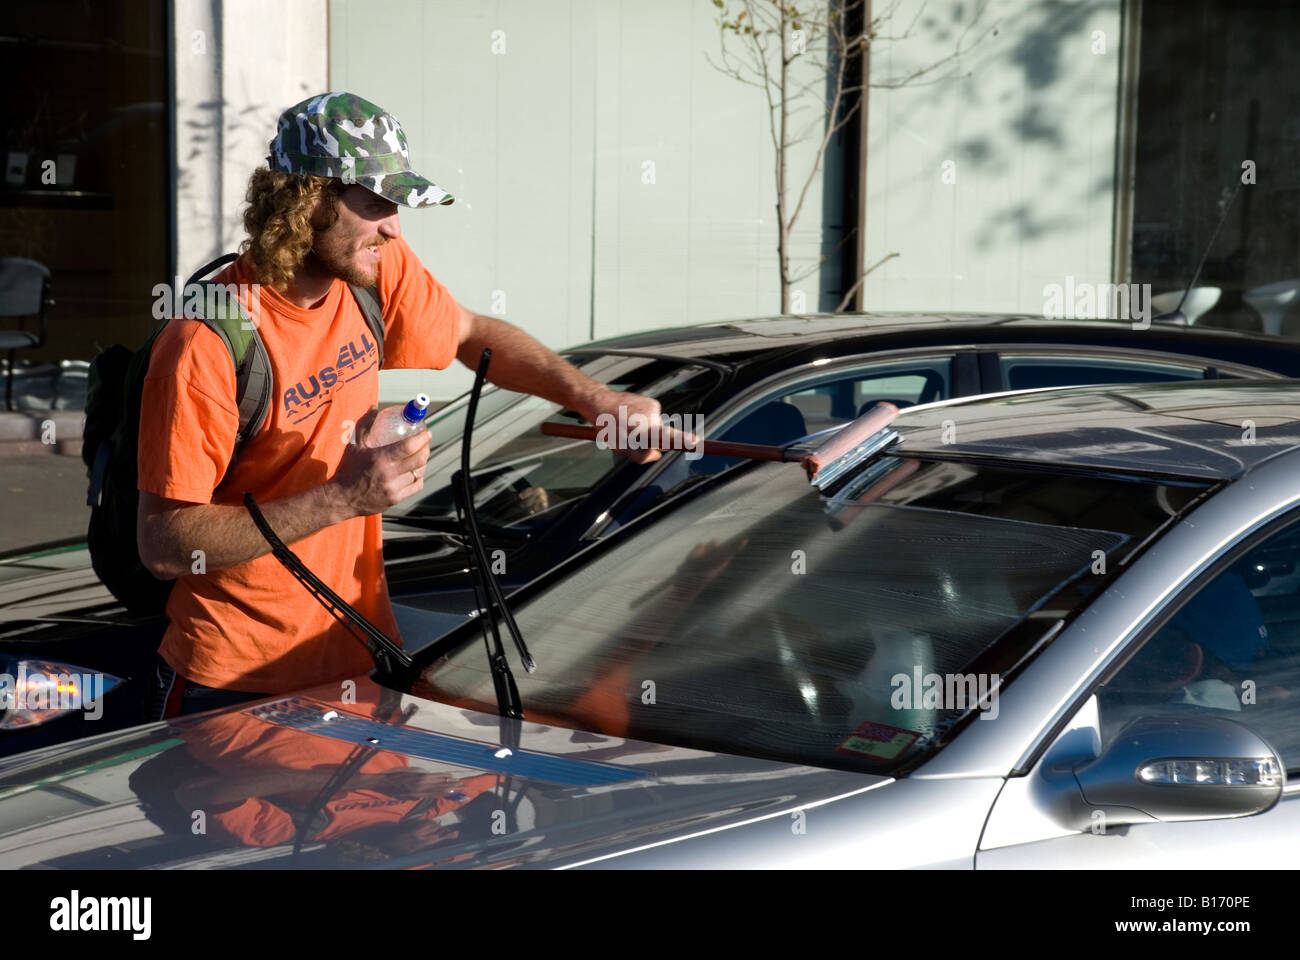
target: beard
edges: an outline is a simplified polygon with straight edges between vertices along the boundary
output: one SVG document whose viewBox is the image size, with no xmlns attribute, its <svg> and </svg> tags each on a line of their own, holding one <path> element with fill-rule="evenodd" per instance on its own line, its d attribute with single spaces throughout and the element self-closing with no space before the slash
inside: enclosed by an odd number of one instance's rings
<svg viewBox="0 0 1300 960">
<path fill-rule="evenodd" d="M 368 272 L 360 269 L 353 263 L 358 250 L 348 239 L 337 235 L 332 228 L 315 234 L 308 258 L 313 260 L 331 275 L 342 279 L 348 283 L 364 287 L 374 285 L 378 278 L 378 263 Z M 385 238 L 379 237 L 378 241 L 380 248 L 387 242 Z"/>
</svg>

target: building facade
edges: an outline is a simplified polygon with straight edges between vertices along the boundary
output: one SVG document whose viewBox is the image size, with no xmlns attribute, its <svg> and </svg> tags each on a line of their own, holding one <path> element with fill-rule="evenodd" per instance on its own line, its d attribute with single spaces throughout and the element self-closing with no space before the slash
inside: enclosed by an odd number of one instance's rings
<svg viewBox="0 0 1300 960">
<path fill-rule="evenodd" d="M 56 301 L 42 359 L 87 359 L 109 342 L 142 343 L 152 326 L 151 291 L 239 244 L 243 191 L 284 107 L 318 91 L 347 88 L 381 104 L 403 122 L 417 167 L 456 194 L 455 205 L 403 213 L 403 230 L 426 265 L 468 308 L 519 323 L 554 348 L 639 330 L 779 312 L 774 152 L 763 92 L 721 73 L 718 10 L 710 0 L 277 0 L 109 0 L 91 5 L 56 0 L 6 11 L 6 180 L 0 187 L 0 255 L 31 256 L 52 268 Z M 873 0 L 878 36 L 869 55 L 861 124 L 831 137 L 821 165 L 816 96 L 799 121 L 811 137 L 789 151 L 790 183 L 809 194 L 791 236 L 791 268 L 807 275 L 792 290 L 792 313 L 835 309 L 853 278 L 838 254 L 849 240 L 861 265 L 876 265 L 861 287 L 865 309 L 1041 313 L 1045 287 L 1066 282 L 1148 282 L 1156 293 L 1184 288 L 1205 254 L 1200 281 L 1221 293 L 1201 322 L 1259 328 L 1262 289 L 1300 275 L 1294 216 L 1300 186 L 1299 55 L 1300 14 L 1286 5 L 1206 0 L 1080 0 L 1073 2 Z M 468 385 L 465 371 L 398 374 L 384 382 L 394 396 L 418 387 L 445 399 Z"/>
</svg>

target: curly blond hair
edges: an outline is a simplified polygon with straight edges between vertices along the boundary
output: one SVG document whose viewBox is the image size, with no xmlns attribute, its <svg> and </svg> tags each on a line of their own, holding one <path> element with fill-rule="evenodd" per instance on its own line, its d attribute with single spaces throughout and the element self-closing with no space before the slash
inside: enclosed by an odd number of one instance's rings
<svg viewBox="0 0 1300 960">
<path fill-rule="evenodd" d="M 323 198 L 325 221 L 321 229 L 327 229 L 338 217 L 338 199 L 346 188 L 340 179 L 280 172 L 264 167 L 255 170 L 250 178 L 245 199 L 247 204 L 243 218 L 248 238 L 241 244 L 240 251 L 247 253 L 257 282 L 281 290 L 286 287 L 312 247 L 315 231 L 312 222 L 312 207 L 317 197 Z"/>
</svg>

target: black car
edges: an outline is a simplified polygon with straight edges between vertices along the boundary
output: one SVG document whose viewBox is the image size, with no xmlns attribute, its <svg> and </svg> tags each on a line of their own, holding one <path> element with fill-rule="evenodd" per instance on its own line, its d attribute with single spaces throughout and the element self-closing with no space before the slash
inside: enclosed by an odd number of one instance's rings
<svg viewBox="0 0 1300 960">
<path fill-rule="evenodd" d="M 1259 335 L 1162 325 L 1140 332 L 1124 321 L 1046 321 L 1037 318 L 898 314 L 761 319 L 656 331 L 601 341 L 565 352 L 567 357 L 594 378 L 616 388 L 659 398 L 665 413 L 700 416 L 708 439 L 776 445 L 839 427 L 881 399 L 903 407 L 977 394 L 1071 385 L 1300 376 L 1300 345 Z M 728 458 L 671 453 L 649 466 L 638 466 L 589 442 L 541 435 L 538 428 L 547 419 L 578 421 L 577 415 L 534 397 L 488 388 L 479 406 L 472 459 L 476 509 L 500 581 L 508 591 L 530 581 L 588 544 L 697 481 L 736 463 Z M 448 630 L 475 606 L 465 575 L 451 486 L 466 409 L 464 397 L 439 411 L 431 426 L 435 438 L 423 492 L 386 513 L 388 576 L 392 596 L 421 595 L 414 602 L 445 614 Z"/>
<path fill-rule="evenodd" d="M 654 396 L 668 414 L 701 416 L 707 438 L 777 445 L 841 426 L 881 399 L 902 407 L 991 392 L 1091 383 L 1130 383 L 1205 379 L 1300 377 L 1300 345 L 1259 335 L 1157 324 L 1141 332 L 1120 321 L 1045 321 L 1040 318 L 898 314 L 789 317 L 732 322 L 644 333 L 591 343 L 565 353 L 587 373 L 612 387 Z M 475 507 L 494 571 L 507 593 L 553 568 L 586 545 L 736 461 L 673 453 L 648 466 L 636 465 L 590 442 L 545 436 L 538 429 L 547 420 L 577 417 L 537 398 L 489 388 L 479 406 L 472 458 Z M 132 619 L 95 578 L 83 545 L 66 543 L 0 557 L 0 672 L 14 677 L 38 661 L 117 684 L 105 693 L 103 716 L 93 720 L 80 710 L 31 718 L 0 712 L 0 756 L 141 723 L 141 677 L 151 663 L 164 624 Z M 460 624 L 475 606 L 451 495 L 466 407 L 464 398 L 438 411 L 431 424 L 434 440 L 423 492 L 386 514 L 385 550 L 389 584 L 407 649 L 418 649 Z"/>
</svg>

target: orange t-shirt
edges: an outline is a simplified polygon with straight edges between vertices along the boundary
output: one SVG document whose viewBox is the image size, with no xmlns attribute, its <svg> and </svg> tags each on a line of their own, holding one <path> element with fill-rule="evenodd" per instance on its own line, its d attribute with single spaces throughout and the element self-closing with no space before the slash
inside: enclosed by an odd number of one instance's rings
<svg viewBox="0 0 1300 960">
<path fill-rule="evenodd" d="M 144 386 L 139 437 L 138 488 L 178 501 L 240 505 L 247 490 L 262 504 L 318 486 L 336 473 L 351 427 L 378 402 L 378 348 L 350 289 L 337 278 L 322 303 L 313 309 L 298 308 L 269 287 L 261 287 L 253 318 L 270 358 L 273 381 L 270 407 L 260 431 L 246 443 L 224 483 L 238 428 L 233 363 L 220 337 L 197 320 L 172 319 L 155 341 Z M 166 606 L 169 623 L 159 653 L 182 677 L 211 687 L 272 694 L 366 673 L 374 666 L 364 646 L 268 553 L 241 565 L 185 575 L 177 579 Z M 383 304 L 385 368 L 446 369 L 459 349 L 459 304 L 423 266 L 403 239 L 384 244 L 377 282 Z M 383 572 L 381 518 L 376 514 L 328 526 L 290 546 L 307 567 L 384 632 L 400 642 Z M 243 256 L 213 278 L 228 285 L 254 282 Z"/>
<path fill-rule="evenodd" d="M 433 801 L 418 817 L 422 820 L 436 820 L 465 805 L 479 795 L 497 787 L 498 778 L 494 773 L 462 778 L 455 791 L 436 797 L 429 797 L 419 792 L 383 792 L 367 789 L 341 792 L 329 797 L 321 808 L 326 818 L 324 825 L 306 837 L 312 843 L 327 841 L 382 824 L 397 823 L 410 818 L 413 808 L 426 799 Z M 210 820 L 229 838 L 245 846 L 268 847 L 290 842 L 298 830 L 286 807 L 303 807 L 313 799 L 314 794 L 298 793 L 274 798 L 252 797 L 228 808 L 212 811 Z"/>
</svg>

